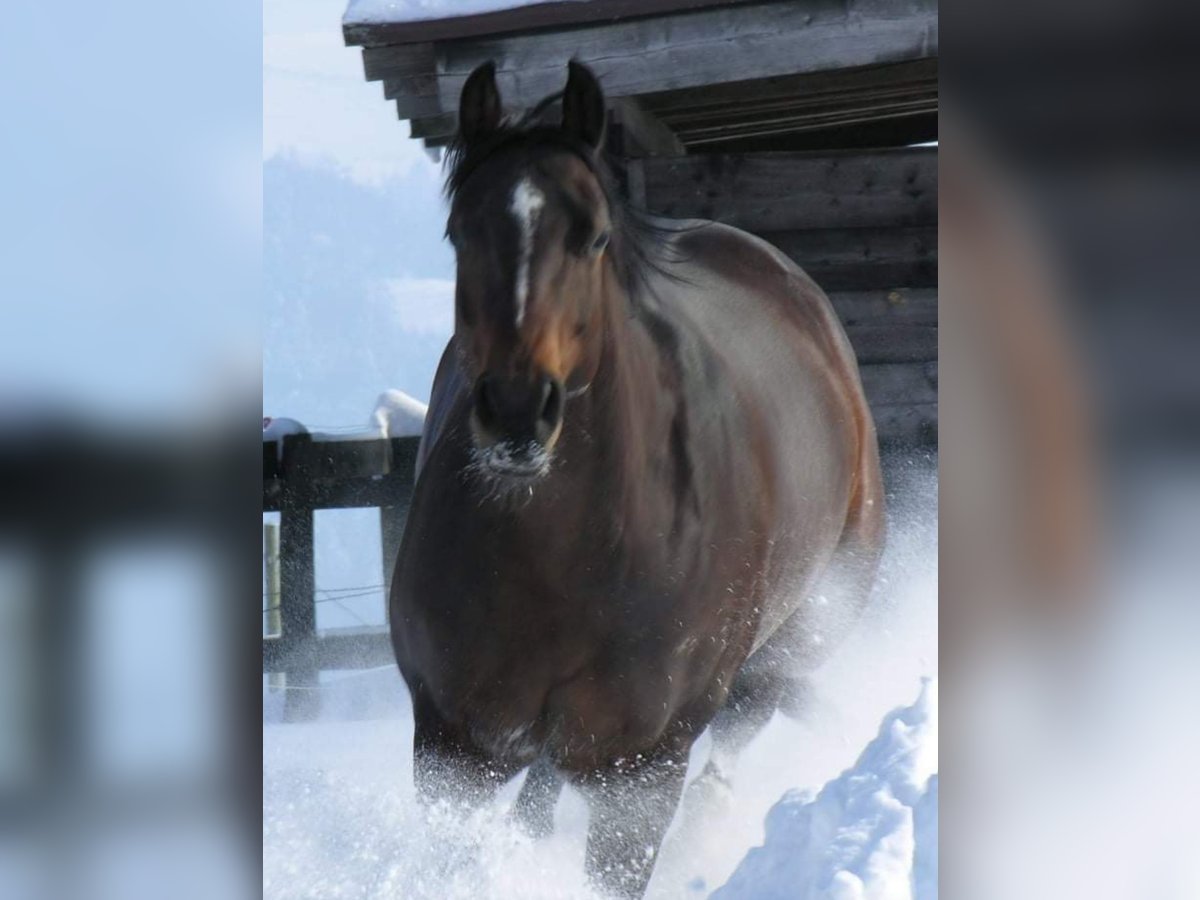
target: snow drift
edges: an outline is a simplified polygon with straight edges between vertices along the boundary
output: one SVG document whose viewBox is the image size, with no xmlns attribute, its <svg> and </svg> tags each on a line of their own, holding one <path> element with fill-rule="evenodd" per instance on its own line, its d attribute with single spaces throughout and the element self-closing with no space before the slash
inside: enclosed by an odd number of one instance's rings
<svg viewBox="0 0 1200 900">
<path fill-rule="evenodd" d="M 765 844 L 750 851 L 725 886 L 712 894 L 712 900 L 903 900 L 937 900 L 937 690 L 936 681 L 927 681 L 914 705 L 893 711 L 884 720 L 876 738 L 866 748 L 853 766 L 814 795 L 807 791 L 789 791 L 767 814 Z"/>
</svg>

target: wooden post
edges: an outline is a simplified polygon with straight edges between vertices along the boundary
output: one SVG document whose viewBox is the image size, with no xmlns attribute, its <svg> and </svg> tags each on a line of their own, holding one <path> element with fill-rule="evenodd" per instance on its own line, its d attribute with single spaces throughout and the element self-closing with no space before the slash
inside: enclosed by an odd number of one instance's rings
<svg viewBox="0 0 1200 900">
<path fill-rule="evenodd" d="M 294 489 L 285 489 L 282 500 L 280 525 L 281 637 L 288 661 L 286 665 L 286 685 L 288 689 L 284 710 L 284 721 L 302 721 L 316 718 L 320 709 L 318 661 L 315 657 L 316 617 L 315 598 L 314 509 L 296 501 Z M 289 472 L 289 479 L 305 477 L 305 473 Z M 293 439 L 285 439 L 285 446 Z"/>
<path fill-rule="evenodd" d="M 264 560 L 267 588 L 265 601 L 264 630 L 265 636 L 277 636 L 282 635 L 281 594 L 279 542 L 279 526 L 274 523 L 263 523 Z M 273 672 L 268 674 L 268 683 L 270 690 L 274 693 L 286 687 L 283 673 Z"/>
</svg>

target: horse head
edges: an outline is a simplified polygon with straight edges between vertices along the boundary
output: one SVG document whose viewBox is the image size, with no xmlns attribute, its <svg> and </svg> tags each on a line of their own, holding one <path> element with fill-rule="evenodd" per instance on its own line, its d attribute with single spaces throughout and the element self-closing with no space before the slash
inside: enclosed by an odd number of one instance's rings
<svg viewBox="0 0 1200 900">
<path fill-rule="evenodd" d="M 514 125 L 503 120 L 493 64 L 483 64 L 468 77 L 461 95 L 458 138 L 452 152 L 448 191 L 452 202 L 447 231 L 457 256 L 455 340 L 472 387 L 470 425 L 477 463 L 494 477 L 533 479 L 547 472 L 564 423 L 568 398 L 589 386 L 600 363 L 600 338 L 606 300 L 614 285 L 607 263 L 612 213 L 599 159 L 606 119 L 603 93 L 589 69 L 572 61 L 562 99 L 562 121 L 552 126 Z"/>
</svg>

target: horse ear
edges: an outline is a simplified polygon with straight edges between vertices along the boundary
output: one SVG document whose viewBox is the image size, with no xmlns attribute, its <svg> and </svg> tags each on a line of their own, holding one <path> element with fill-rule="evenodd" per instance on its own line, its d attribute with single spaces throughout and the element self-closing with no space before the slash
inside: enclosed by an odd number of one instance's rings
<svg viewBox="0 0 1200 900">
<path fill-rule="evenodd" d="M 596 77 L 589 68 L 572 59 L 569 63 L 569 74 L 562 102 L 563 112 L 562 127 L 565 132 L 579 139 L 594 151 L 599 150 L 603 142 L 606 122 L 606 112 L 603 92 Z"/>
<path fill-rule="evenodd" d="M 459 108 L 459 134 L 466 143 L 473 143 L 499 128 L 502 114 L 501 102 L 495 79 L 495 65 L 493 61 L 488 61 L 474 69 L 465 83 L 461 94 Z"/>
</svg>

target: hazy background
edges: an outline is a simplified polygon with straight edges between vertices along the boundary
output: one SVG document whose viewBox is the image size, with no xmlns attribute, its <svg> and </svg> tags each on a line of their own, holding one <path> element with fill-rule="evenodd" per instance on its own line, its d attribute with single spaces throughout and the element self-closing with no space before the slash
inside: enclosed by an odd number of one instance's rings
<svg viewBox="0 0 1200 900">
<path fill-rule="evenodd" d="M 446 211 L 441 192 L 441 169 L 408 134 L 408 123 L 397 119 L 380 86 L 364 81 L 360 49 L 345 47 L 341 35 L 342 0 L 268 0 L 263 7 L 263 415 L 297 419 L 311 430 L 341 433 L 366 425 L 381 391 L 394 387 L 426 403 L 438 359 L 453 329 L 454 257 L 443 235 Z M 385 623 L 378 518 L 376 510 L 330 510 L 316 513 L 316 580 L 325 597 L 344 587 L 364 588 L 318 605 L 318 628 Z"/>
</svg>

